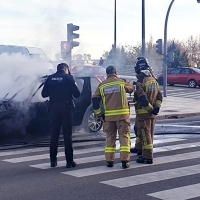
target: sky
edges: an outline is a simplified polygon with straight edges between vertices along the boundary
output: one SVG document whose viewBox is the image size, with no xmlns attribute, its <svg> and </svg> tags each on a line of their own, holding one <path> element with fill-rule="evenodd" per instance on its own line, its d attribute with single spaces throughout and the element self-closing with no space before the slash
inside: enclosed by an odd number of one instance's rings
<svg viewBox="0 0 200 200">
<path fill-rule="evenodd" d="M 91 54 L 92 59 L 97 59 L 102 56 L 104 52 L 110 50 L 114 40 L 114 0 L 52 0 L 0 0 L 0 44 L 9 45 L 16 45 L 37 47 L 42 48 L 47 55 L 51 60 L 55 60 L 55 54 L 60 53 L 60 42 L 67 40 L 67 24 L 70 23 L 80 26 L 79 34 L 80 38 L 76 40 L 80 42 L 80 46 L 73 49 L 73 54 Z M 200 17 L 200 4 L 195 0 L 175 0 L 169 16 L 168 27 L 168 39 L 172 39 L 185 40 L 192 35 L 195 37 L 200 35 L 200 26 L 198 20 Z M 142 0 L 117 0 L 117 45 L 135 45 L 142 42 Z M 164 24 L 167 11 L 171 0 L 145 0 L 145 22 L 146 26 L 145 30 L 146 34 L 146 43 L 151 36 L 156 40 L 160 38 L 164 40 Z"/>
</svg>

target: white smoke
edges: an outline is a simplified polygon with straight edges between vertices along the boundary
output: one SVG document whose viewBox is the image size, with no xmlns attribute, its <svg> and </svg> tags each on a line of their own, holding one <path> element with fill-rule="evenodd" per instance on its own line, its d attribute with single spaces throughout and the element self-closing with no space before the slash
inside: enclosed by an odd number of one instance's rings
<svg viewBox="0 0 200 200">
<path fill-rule="evenodd" d="M 18 101 L 23 101 L 28 98 L 30 97 L 31 93 L 33 93 L 34 89 L 36 90 L 39 85 L 39 83 L 38 78 L 45 75 L 49 74 L 48 68 L 44 67 L 45 63 L 39 63 L 30 59 L 30 58 L 24 55 L 20 54 L 15 54 L 11 55 L 5 54 L 1 54 L 0 57 L 0 78 L 1 82 L 0 93 L 0 99 L 4 97 L 7 93 L 8 94 L 6 98 L 11 98 L 14 94 L 20 90 L 22 91 L 18 93 L 14 99 Z M 38 101 L 42 99 L 38 96 Z"/>
<path fill-rule="evenodd" d="M 7 133 L 3 133 L 2 127 L 6 126 L 10 131 L 17 130 L 17 132 L 21 134 L 25 134 L 25 128 L 28 124 L 30 119 L 34 117 L 35 111 L 31 109 L 32 103 L 37 102 L 46 101 L 41 96 L 41 92 L 42 86 L 38 92 L 37 90 L 41 83 L 41 77 L 49 74 L 48 66 L 46 67 L 45 63 L 40 63 L 35 61 L 24 55 L 20 54 L 15 54 L 11 55 L 5 54 L 0 54 L 0 78 L 1 82 L 0 91 L 0 135 L 5 134 L 7 135 Z M 36 92 L 35 96 L 32 98 L 32 95 Z M 9 103 L 4 104 L 2 100 Z M 31 98 L 33 99 L 30 101 Z"/>
</svg>

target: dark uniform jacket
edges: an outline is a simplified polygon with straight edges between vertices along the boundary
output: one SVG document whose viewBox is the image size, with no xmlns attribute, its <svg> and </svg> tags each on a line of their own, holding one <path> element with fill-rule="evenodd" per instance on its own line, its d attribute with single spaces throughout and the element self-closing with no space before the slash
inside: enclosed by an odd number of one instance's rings
<svg viewBox="0 0 200 200">
<path fill-rule="evenodd" d="M 80 92 L 72 75 L 68 74 L 67 75 L 64 71 L 62 72 L 56 72 L 55 74 L 49 75 L 44 85 L 42 92 L 42 97 L 44 98 L 49 97 L 51 103 L 58 102 L 72 102 L 73 97 L 77 98 L 80 96 Z"/>
<path fill-rule="evenodd" d="M 160 91 L 158 82 L 153 77 L 141 76 L 136 83 L 136 90 L 134 94 L 135 104 L 135 108 L 136 114 L 138 117 L 151 118 L 156 116 L 152 114 L 153 108 L 156 106 L 160 108 L 162 103 L 162 94 Z"/>
</svg>

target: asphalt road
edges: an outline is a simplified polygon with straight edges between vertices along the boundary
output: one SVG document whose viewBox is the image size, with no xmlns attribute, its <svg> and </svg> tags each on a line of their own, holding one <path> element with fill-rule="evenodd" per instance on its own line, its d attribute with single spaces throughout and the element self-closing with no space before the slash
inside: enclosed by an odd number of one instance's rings
<svg viewBox="0 0 200 200">
<path fill-rule="evenodd" d="M 189 88 L 188 86 L 184 85 L 177 85 L 173 86 L 167 86 L 167 95 L 169 96 L 180 97 L 189 98 L 196 99 L 200 99 L 200 89 L 199 87 L 193 88 Z M 160 86 L 161 91 L 163 91 L 163 86 Z"/>
<path fill-rule="evenodd" d="M 98 200 L 119 200 L 123 199 L 130 200 L 134 199 L 139 200 L 164 199 L 169 200 L 200 199 L 200 186 L 199 182 L 200 178 L 200 164 L 199 160 L 200 156 L 200 134 L 193 134 L 195 130 L 200 133 L 200 117 L 190 117 L 190 118 L 171 120 L 159 120 L 156 127 L 158 135 L 155 135 L 154 146 L 154 165 L 137 164 L 135 161 L 137 157 L 134 153 L 131 156 L 131 167 L 126 170 L 122 170 L 118 150 L 116 153 L 116 159 L 114 168 L 109 168 L 105 167 L 104 149 L 104 141 L 93 141 L 78 143 L 74 143 L 74 147 L 75 161 L 79 164 L 75 169 L 65 169 L 65 160 L 62 147 L 59 148 L 58 167 L 54 168 L 49 168 L 49 162 L 48 147 L 31 147 L 4 151 L 0 151 L 0 199 L 5 200 L 33 200 L 37 199 L 42 200 L 89 200 L 93 199 Z M 164 125 L 169 130 L 176 130 L 176 126 L 183 127 L 183 124 L 187 134 L 167 134 L 161 130 Z M 79 131 L 74 135 L 74 139 L 83 137 L 83 134 L 88 137 L 95 138 L 95 135 Z M 104 133 L 99 133 L 98 138 L 105 138 Z M 134 139 L 132 139 L 132 146 L 134 143 Z M 119 145 L 117 141 L 117 149 Z"/>
</svg>

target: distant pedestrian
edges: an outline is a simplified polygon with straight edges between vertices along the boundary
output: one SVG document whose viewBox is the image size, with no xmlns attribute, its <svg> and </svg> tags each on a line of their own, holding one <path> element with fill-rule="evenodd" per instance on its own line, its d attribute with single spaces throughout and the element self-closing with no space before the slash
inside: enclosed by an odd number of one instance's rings
<svg viewBox="0 0 200 200">
<path fill-rule="evenodd" d="M 100 57 L 99 66 L 103 66 L 104 60 L 103 61 L 102 57 Z"/>
<path fill-rule="evenodd" d="M 50 163 L 51 167 L 57 167 L 57 157 L 58 143 L 60 131 L 61 125 L 62 127 L 65 147 L 65 155 L 67 164 L 66 165 L 67 168 L 75 167 L 76 163 L 73 160 L 72 136 L 72 123 L 74 104 L 73 99 L 73 95 L 76 99 L 80 96 L 80 92 L 75 82 L 73 77 L 70 73 L 68 65 L 66 63 L 62 63 L 57 66 L 57 72 L 49 76 L 48 77 L 44 85 L 42 92 L 42 97 L 44 98 L 49 97 L 50 101 L 50 126 L 51 130 L 50 151 Z"/>
</svg>

